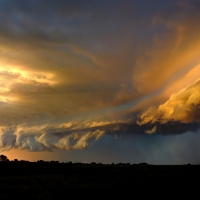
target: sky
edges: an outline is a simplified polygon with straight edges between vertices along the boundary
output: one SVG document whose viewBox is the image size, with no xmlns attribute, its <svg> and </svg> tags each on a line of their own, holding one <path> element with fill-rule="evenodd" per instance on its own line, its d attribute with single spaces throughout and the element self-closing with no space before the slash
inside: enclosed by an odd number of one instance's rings
<svg viewBox="0 0 200 200">
<path fill-rule="evenodd" d="M 68 162 L 135 163 L 146 162 L 150 164 L 200 164 L 200 25 L 200 2 L 195 0 L 66 0 L 0 0 L 0 146 L 0 152 L 5 155 L 11 160 L 15 159 L 32 161 L 43 160 L 58 160 L 62 162 Z"/>
</svg>

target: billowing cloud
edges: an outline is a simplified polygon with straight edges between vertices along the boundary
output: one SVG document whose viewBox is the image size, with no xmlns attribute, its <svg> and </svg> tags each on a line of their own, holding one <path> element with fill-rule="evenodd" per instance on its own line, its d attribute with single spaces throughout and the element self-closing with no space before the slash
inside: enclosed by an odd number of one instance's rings
<svg viewBox="0 0 200 200">
<path fill-rule="evenodd" d="M 200 80 L 198 79 L 197 81 L 176 93 L 171 95 L 168 101 L 167 100 L 164 104 L 160 104 L 158 108 L 152 107 L 140 115 L 140 119 L 138 122 L 139 125 L 142 125 L 150 123 L 155 125 L 156 124 L 161 124 L 158 126 L 162 127 L 165 127 L 165 129 L 168 125 L 168 131 L 172 131 L 175 127 L 179 129 L 180 133 L 183 131 L 184 132 L 191 131 L 195 131 L 199 129 L 200 127 L 199 123 L 200 117 L 199 118 L 200 102 Z M 152 130 L 148 130 L 147 133 L 151 133 L 156 132 L 156 125 Z"/>
<path fill-rule="evenodd" d="M 0 132 L 0 151 L 8 150 L 12 148 L 26 149 L 30 151 L 52 151 L 52 149 L 57 148 L 66 150 L 79 149 L 85 149 L 94 142 L 104 135 L 104 131 L 97 130 L 93 131 L 73 131 L 59 130 L 57 127 L 39 126 L 27 127 L 13 127 L 9 129 L 5 127 L 1 127 Z"/>
<path fill-rule="evenodd" d="M 174 120 L 187 123 L 190 122 L 199 122 L 199 118 L 198 114 L 200 101 L 200 80 L 197 80 L 196 82 L 183 89 L 176 93 L 171 95 L 168 101 L 167 101 L 163 104 L 160 105 L 157 109 L 155 108 L 151 108 L 149 109 L 140 116 L 141 122 L 137 122 L 141 125 L 144 124 L 151 122 L 152 123 L 159 121 L 162 123 L 166 123 L 167 121 Z"/>
</svg>

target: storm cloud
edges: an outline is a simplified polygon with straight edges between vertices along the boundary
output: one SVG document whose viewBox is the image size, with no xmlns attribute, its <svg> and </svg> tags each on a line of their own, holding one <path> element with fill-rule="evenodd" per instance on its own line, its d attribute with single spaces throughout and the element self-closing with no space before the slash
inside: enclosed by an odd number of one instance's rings
<svg viewBox="0 0 200 200">
<path fill-rule="evenodd" d="M 162 2 L 157 0 L 149 1 L 113 1 L 80 1 L 44 0 L 31 2 L 23 0 L 1 0 L 0 5 L 0 64 L 0 150 L 4 151 L 12 149 L 26 149 L 30 151 L 51 151 L 55 149 L 70 150 L 81 150 L 94 146 L 99 139 L 104 137 L 123 138 L 141 135 L 152 137 L 155 135 L 180 135 L 197 133 L 200 126 L 199 106 L 200 100 L 199 88 L 200 52 L 199 32 L 200 14 L 200 4 L 198 0 L 179 1 L 173 0 Z"/>
</svg>

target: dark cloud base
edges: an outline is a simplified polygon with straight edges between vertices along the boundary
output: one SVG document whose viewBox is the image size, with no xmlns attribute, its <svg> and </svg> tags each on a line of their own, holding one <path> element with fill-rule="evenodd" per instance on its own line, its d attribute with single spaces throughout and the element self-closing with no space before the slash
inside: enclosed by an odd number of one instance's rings
<svg viewBox="0 0 200 200">
<path fill-rule="evenodd" d="M 200 128 L 200 123 L 196 122 L 188 123 L 184 123 L 177 121 L 172 121 L 168 121 L 168 122 L 164 124 L 159 123 L 159 122 L 151 124 L 151 123 L 140 126 L 136 124 L 116 124 L 110 125 L 103 127 L 95 127 L 100 130 L 104 130 L 108 135 L 113 135 L 136 134 L 146 134 L 146 131 L 151 129 L 156 126 L 157 128 L 155 132 L 155 133 L 165 135 L 182 134 L 190 131 L 191 132 L 195 132 L 199 130 Z"/>
</svg>

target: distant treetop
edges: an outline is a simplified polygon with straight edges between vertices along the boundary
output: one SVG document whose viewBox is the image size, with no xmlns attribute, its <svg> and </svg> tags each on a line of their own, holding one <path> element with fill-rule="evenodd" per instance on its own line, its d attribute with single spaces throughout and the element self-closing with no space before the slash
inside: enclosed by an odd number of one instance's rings
<svg viewBox="0 0 200 200">
<path fill-rule="evenodd" d="M 10 160 L 6 157 L 8 156 L 3 155 L 0 155 L 0 161 L 8 161 Z"/>
</svg>

